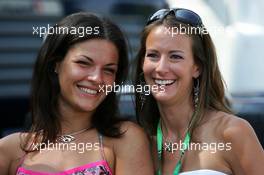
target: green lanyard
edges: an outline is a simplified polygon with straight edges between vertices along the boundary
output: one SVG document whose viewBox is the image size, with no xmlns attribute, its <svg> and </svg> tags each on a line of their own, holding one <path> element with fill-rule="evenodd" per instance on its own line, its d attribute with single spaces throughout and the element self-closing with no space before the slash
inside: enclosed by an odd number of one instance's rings
<svg viewBox="0 0 264 175">
<path fill-rule="evenodd" d="M 190 141 L 190 134 L 188 131 L 184 139 L 183 145 L 183 149 L 181 150 L 180 151 L 180 158 L 176 165 L 176 166 L 173 172 L 173 175 L 178 175 L 180 171 L 182 163 L 182 158 L 186 149 L 188 148 Z M 161 167 L 162 151 L 162 132 L 160 122 L 160 120 L 157 127 L 157 145 L 158 155 L 158 159 L 160 163 L 160 166 L 158 172 L 157 170 L 157 175 L 161 175 Z"/>
</svg>

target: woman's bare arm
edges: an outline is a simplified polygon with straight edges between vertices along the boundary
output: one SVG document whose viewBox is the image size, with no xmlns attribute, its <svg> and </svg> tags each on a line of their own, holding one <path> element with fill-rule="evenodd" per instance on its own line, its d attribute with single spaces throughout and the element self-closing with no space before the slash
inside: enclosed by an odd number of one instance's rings
<svg viewBox="0 0 264 175">
<path fill-rule="evenodd" d="M 264 152 L 262 147 L 258 140 L 258 139 L 253 129 L 248 122 L 242 119 L 240 119 L 236 117 L 235 119 L 231 119 L 226 130 L 225 129 L 224 136 L 226 142 L 230 142 L 232 147 L 231 152 L 233 159 L 238 161 L 230 161 L 231 166 L 234 167 L 241 167 L 242 171 L 245 175 L 262 175 L 264 171 Z"/>
</svg>

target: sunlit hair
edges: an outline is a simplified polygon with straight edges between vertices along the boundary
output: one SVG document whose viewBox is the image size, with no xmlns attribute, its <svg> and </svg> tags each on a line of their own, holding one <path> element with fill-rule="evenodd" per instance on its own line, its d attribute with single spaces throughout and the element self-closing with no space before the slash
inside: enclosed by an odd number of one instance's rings
<svg viewBox="0 0 264 175">
<path fill-rule="evenodd" d="M 58 24 L 54 26 L 55 28 L 60 27 L 83 27 L 96 28 L 100 31 L 95 34 L 87 33 L 81 36 L 78 33 L 74 34 L 65 34 L 59 33 L 49 34 L 46 38 L 38 54 L 33 73 L 32 84 L 32 102 L 31 100 L 32 110 L 31 114 L 32 118 L 32 125 L 27 142 L 34 136 L 35 141 L 47 143 L 49 141 L 55 141 L 55 140 L 61 129 L 60 120 L 60 113 L 58 109 L 58 99 L 60 92 L 60 88 L 57 74 L 54 72 L 56 63 L 63 61 L 68 50 L 74 45 L 81 42 L 94 39 L 104 39 L 109 41 L 115 45 L 118 51 L 118 68 L 115 83 L 120 84 L 125 80 L 127 73 L 128 58 L 127 53 L 127 46 L 126 41 L 119 27 L 107 19 L 99 17 L 94 14 L 86 13 L 83 12 L 70 15 L 61 20 Z M 99 133 L 106 136 L 113 137 L 120 137 L 122 134 L 119 128 L 119 124 L 121 120 L 118 116 L 118 106 L 116 94 L 113 92 L 108 94 L 101 104 L 97 108 L 92 117 L 92 127 L 97 129 Z"/>
<path fill-rule="evenodd" d="M 214 45 L 211 38 L 209 34 L 205 32 L 204 34 L 194 33 L 186 33 L 191 38 L 192 44 L 192 51 L 194 60 L 196 64 L 200 67 L 201 73 L 199 77 L 200 83 L 200 90 L 198 108 L 197 112 L 193 115 L 190 127 L 190 132 L 192 133 L 194 129 L 198 126 L 204 115 L 206 109 L 218 110 L 226 112 L 231 113 L 231 111 L 228 106 L 226 102 L 224 90 L 224 83 L 218 66 L 216 53 Z M 146 51 L 146 41 L 149 34 L 153 29 L 159 26 L 172 27 L 176 28 L 180 30 L 182 26 L 186 28 L 190 28 L 191 26 L 181 22 L 177 21 L 174 14 L 170 14 L 163 18 L 155 21 L 145 27 L 142 33 L 141 40 L 141 44 L 136 60 L 135 79 L 134 84 L 140 84 L 140 80 L 142 81 L 142 76 L 143 72 L 142 68 Z M 136 92 L 135 95 L 136 113 L 138 122 L 145 128 L 150 135 L 155 135 L 158 122 L 160 118 L 160 111 L 159 113 L 157 102 L 153 96 L 153 95 L 146 96 L 146 100 L 142 110 L 141 107 L 140 94 Z"/>
</svg>

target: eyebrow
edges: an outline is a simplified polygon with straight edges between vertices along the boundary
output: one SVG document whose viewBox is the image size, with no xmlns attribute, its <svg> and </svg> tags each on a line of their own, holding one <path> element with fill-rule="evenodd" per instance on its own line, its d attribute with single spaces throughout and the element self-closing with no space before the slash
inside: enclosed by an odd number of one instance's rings
<svg viewBox="0 0 264 175">
<path fill-rule="evenodd" d="M 175 52 L 178 53 L 184 53 L 184 51 L 180 50 L 170 50 L 169 53 L 170 54 Z M 158 52 L 158 50 L 152 49 L 148 49 L 145 51 L 154 52 Z"/>
<path fill-rule="evenodd" d="M 82 56 L 91 62 L 94 63 L 94 60 L 91 58 L 85 55 L 80 55 Z M 119 64 L 115 63 L 109 63 L 104 66 L 117 66 Z"/>
<path fill-rule="evenodd" d="M 157 50 L 153 49 L 146 49 L 146 51 L 155 52 L 159 52 Z"/>
<path fill-rule="evenodd" d="M 106 66 L 117 66 L 119 64 L 115 63 L 110 63 L 108 64 L 104 65 Z"/>
<path fill-rule="evenodd" d="M 91 62 L 94 62 L 93 59 L 85 55 L 80 55 L 82 56 Z"/>
<path fill-rule="evenodd" d="M 184 53 L 184 51 L 180 50 L 173 50 L 169 51 L 170 54 L 175 52 L 178 53 Z"/>
</svg>

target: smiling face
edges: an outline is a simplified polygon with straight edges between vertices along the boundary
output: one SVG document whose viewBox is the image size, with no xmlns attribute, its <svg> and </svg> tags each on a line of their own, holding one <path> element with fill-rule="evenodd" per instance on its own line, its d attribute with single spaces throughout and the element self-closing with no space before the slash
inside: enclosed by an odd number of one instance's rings
<svg viewBox="0 0 264 175">
<path fill-rule="evenodd" d="M 154 92 L 153 90 L 152 94 L 156 100 L 160 103 L 169 104 L 173 104 L 179 102 L 185 101 L 187 98 L 189 101 L 192 90 L 192 79 L 199 77 L 199 67 L 195 64 L 192 51 L 192 42 L 190 37 L 186 35 L 180 34 L 172 36 L 166 33 L 166 28 L 163 26 L 158 26 L 153 29 L 149 34 L 146 40 L 146 51 L 144 60 L 143 65 L 143 70 L 145 79 L 147 84 L 152 85 L 164 85 L 164 91 Z"/>
<path fill-rule="evenodd" d="M 106 96 L 105 92 L 99 91 L 101 86 L 111 85 L 114 83 L 118 66 L 118 51 L 114 44 L 109 41 L 101 39 L 92 39 L 73 45 L 68 51 L 63 61 L 57 64 L 56 69 L 57 74 L 58 72 L 59 83 L 61 91 L 59 100 L 64 104 L 66 104 L 74 109 L 74 110 L 88 112 L 94 111 L 103 100 Z"/>
</svg>

